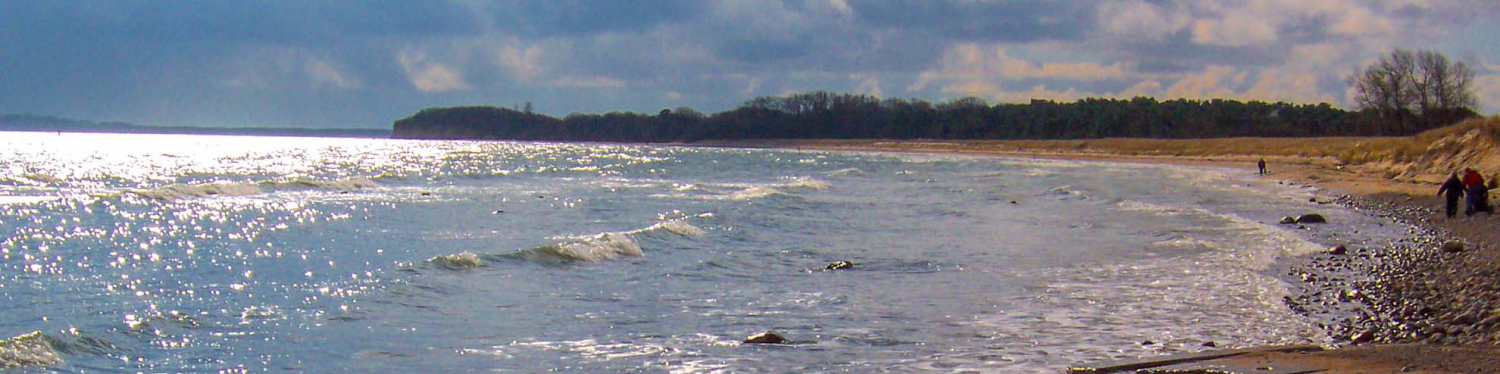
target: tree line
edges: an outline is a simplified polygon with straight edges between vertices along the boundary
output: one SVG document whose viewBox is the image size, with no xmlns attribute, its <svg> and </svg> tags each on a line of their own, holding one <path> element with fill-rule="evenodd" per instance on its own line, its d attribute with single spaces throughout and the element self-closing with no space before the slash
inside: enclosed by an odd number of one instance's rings
<svg viewBox="0 0 1500 374">
<path fill-rule="evenodd" d="M 1163 138 L 1357 136 L 1405 136 L 1474 117 L 1473 73 L 1465 63 L 1451 61 L 1437 52 L 1425 51 L 1412 52 L 1398 49 L 1347 78 L 1357 93 L 1358 111 L 1348 111 L 1326 104 L 1294 104 L 1279 102 L 1179 99 L 1162 101 L 1146 97 L 1128 99 L 1086 98 L 1071 102 L 1036 100 L 1019 104 L 991 104 L 974 96 L 935 103 L 917 99 L 888 98 L 823 91 L 754 98 L 733 109 L 709 115 L 688 108 L 664 109 L 655 114 L 616 112 L 601 114 L 571 114 L 561 119 L 532 112 L 528 102 L 525 110 L 483 106 L 426 109 L 394 123 L 393 137 L 401 138 L 643 142 L 687 142 L 705 140 L 767 139 L 1077 139 L 1120 137 Z"/>
<path fill-rule="evenodd" d="M 783 96 L 758 97 L 728 111 L 706 115 L 690 108 L 664 109 L 657 113 L 612 112 L 603 114 L 571 114 L 563 118 L 492 106 L 476 106 L 426 109 L 394 123 L 394 138 L 644 142 L 686 142 L 707 140 L 766 139 L 1075 139 L 1119 137 L 1166 138 L 1350 136 L 1385 136 L 1408 135 L 1477 115 L 1466 108 L 1442 121 L 1414 114 L 1411 122 L 1389 121 L 1379 109 L 1347 111 L 1326 104 L 1302 104 L 1181 99 L 1162 101 L 1145 97 L 1129 99 L 1084 98 L 1071 103 L 1040 100 L 1022 104 L 990 104 L 981 99 L 969 97 L 937 103 L 916 99 L 887 98 L 821 91 Z"/>
</svg>

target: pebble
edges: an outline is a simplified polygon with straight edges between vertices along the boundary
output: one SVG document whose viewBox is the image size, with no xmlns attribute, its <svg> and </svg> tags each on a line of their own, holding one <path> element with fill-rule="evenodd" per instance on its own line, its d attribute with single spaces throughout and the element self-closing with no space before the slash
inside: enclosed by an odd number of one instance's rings
<svg viewBox="0 0 1500 374">
<path fill-rule="evenodd" d="M 1400 198 L 1345 197 L 1332 202 L 1375 216 L 1389 218 L 1417 228 L 1409 231 L 1408 238 L 1392 244 L 1352 249 L 1343 244 L 1330 247 L 1325 253 L 1332 256 L 1311 256 L 1288 270 L 1287 278 L 1302 281 L 1285 300 L 1290 309 L 1311 317 L 1332 336 L 1343 337 L 1351 343 L 1500 344 L 1500 274 L 1495 263 L 1475 255 L 1452 255 L 1472 250 L 1461 240 L 1443 232 L 1431 231 L 1447 222 L 1431 222 L 1441 216 L 1439 204 L 1423 205 L 1425 200 L 1404 201 Z M 1297 224 L 1297 217 L 1287 217 L 1282 223 Z"/>
<path fill-rule="evenodd" d="M 1347 246 L 1340 244 L 1329 249 L 1327 253 L 1334 255 L 1343 255 L 1347 254 Z"/>
<path fill-rule="evenodd" d="M 1458 253 L 1464 251 L 1465 247 L 1463 243 L 1455 241 L 1450 241 L 1443 243 L 1441 247 L 1442 251 L 1449 253 Z"/>
</svg>

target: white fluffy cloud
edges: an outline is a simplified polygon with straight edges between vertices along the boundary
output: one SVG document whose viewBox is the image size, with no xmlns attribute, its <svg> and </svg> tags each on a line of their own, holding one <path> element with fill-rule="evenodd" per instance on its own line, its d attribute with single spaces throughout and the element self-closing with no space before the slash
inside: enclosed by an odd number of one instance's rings
<svg viewBox="0 0 1500 374">
<path fill-rule="evenodd" d="M 1167 36 L 1185 27 L 1191 22 L 1191 18 L 1184 12 L 1168 6 L 1160 6 L 1137 0 L 1099 2 L 1097 18 L 1101 29 L 1111 34 L 1127 39 L 1143 39 L 1151 41 L 1160 41 Z"/>
<path fill-rule="evenodd" d="M 1500 108 L 1500 71 L 1490 70 L 1498 74 L 1489 74 L 1477 76 L 1474 82 L 1477 104 L 1482 108 L 1491 108 L 1492 111 L 1495 108 Z"/>
<path fill-rule="evenodd" d="M 996 45 L 983 45 L 971 43 L 961 43 L 948 48 L 939 60 L 936 68 L 921 72 L 910 90 L 921 90 L 931 84 L 940 84 L 942 92 L 978 92 L 980 87 L 999 87 L 1001 82 L 1007 80 L 1048 79 L 1052 80 L 1079 81 L 1119 80 L 1127 77 L 1125 66 L 1120 63 L 1105 65 L 1092 62 L 1034 63 L 1009 56 L 1004 47 Z"/>
<path fill-rule="evenodd" d="M 406 49 L 397 54 L 397 60 L 413 87 L 423 92 L 441 92 L 468 89 L 469 85 L 464 80 L 460 72 L 455 68 L 446 64 L 430 61 L 426 53 L 412 49 Z"/>
</svg>

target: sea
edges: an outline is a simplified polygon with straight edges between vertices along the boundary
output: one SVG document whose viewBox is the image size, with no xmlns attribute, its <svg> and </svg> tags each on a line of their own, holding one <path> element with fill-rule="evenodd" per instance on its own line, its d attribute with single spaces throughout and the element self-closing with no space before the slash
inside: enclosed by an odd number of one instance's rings
<svg viewBox="0 0 1500 374">
<path fill-rule="evenodd" d="M 1410 228 L 1331 203 L 1336 192 L 1257 176 L 1254 170 L 986 156 L 572 143 L 4 132 L 0 134 L 0 340 L 0 366 L 8 372 L 179 372 L 822 373 L 1058 373 L 1077 363 L 1263 344 L 1335 344 L 1317 318 L 1291 312 L 1285 300 L 1295 285 L 1284 265 L 1341 242 L 1374 245 L 1399 239 Z M 1281 217 L 1309 213 L 1327 216 L 1328 224 L 1281 225 Z M 746 338 L 770 330 L 788 339 L 780 344 L 745 344 Z M 853 266 L 827 270 L 841 260 Z"/>
</svg>

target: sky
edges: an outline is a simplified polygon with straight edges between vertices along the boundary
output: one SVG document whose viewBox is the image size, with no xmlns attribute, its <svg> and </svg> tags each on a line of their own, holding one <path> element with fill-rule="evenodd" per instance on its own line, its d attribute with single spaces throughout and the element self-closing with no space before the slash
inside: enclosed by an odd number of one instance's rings
<svg viewBox="0 0 1500 374">
<path fill-rule="evenodd" d="M 557 116 L 615 111 L 649 112 L 686 106 L 710 113 L 730 109 L 753 97 L 821 90 L 939 101 L 973 95 L 993 103 L 1044 99 L 1070 101 L 1085 97 L 1221 98 L 1353 106 L 1346 76 L 1395 48 L 1430 49 L 1467 63 L 1476 71 L 1475 90 L 1482 114 L 1500 112 L 1500 2 L 1485 0 L 1380 1 L 1329 0 L 875 1 L 843 0 L 476 1 L 472 0 L 228 1 L 87 0 L 0 0 L 0 113 L 32 113 L 90 120 L 177 126 L 264 126 L 318 128 L 389 128 L 392 122 L 427 107 L 469 105 L 518 106 L 530 101 L 536 111 Z"/>
</svg>

